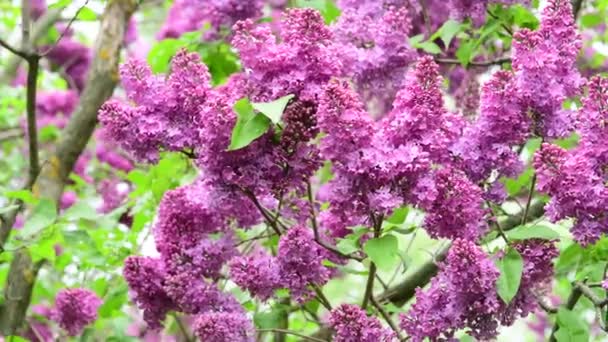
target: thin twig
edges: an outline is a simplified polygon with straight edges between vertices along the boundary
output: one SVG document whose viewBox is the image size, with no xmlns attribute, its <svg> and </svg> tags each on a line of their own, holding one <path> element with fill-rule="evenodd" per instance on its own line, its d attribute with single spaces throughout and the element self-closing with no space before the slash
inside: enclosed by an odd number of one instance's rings
<svg viewBox="0 0 608 342">
<path fill-rule="evenodd" d="M 313 196 L 310 182 L 308 182 L 307 187 L 307 192 L 308 198 L 311 208 L 311 222 L 313 230 L 314 238 L 317 243 L 326 249 L 342 257 L 352 259 L 359 261 L 363 261 L 363 258 L 358 256 L 354 254 L 346 254 L 342 252 L 336 248 L 326 243 L 321 239 L 317 223 Z"/>
<path fill-rule="evenodd" d="M 566 309 L 571 310 L 573 309 L 578 301 L 582 295 L 582 293 L 579 287 L 577 286 L 573 286 L 572 290 L 567 300 L 567 302 L 565 306 Z M 558 320 L 556 320 L 551 333 L 549 340 L 551 342 L 556 342 L 556 339 L 555 334 L 559 328 L 559 325 Z"/>
<path fill-rule="evenodd" d="M 510 57 L 503 57 L 492 60 L 482 61 L 470 61 L 468 64 L 471 66 L 475 66 L 486 67 L 496 65 L 500 65 L 504 63 L 509 63 L 512 61 Z M 440 58 L 435 58 L 435 62 L 439 64 L 450 64 L 459 65 L 462 63 L 458 59 Z"/>
<path fill-rule="evenodd" d="M 296 336 L 308 341 L 323 342 L 328 342 L 327 340 L 321 339 L 314 337 L 304 335 L 294 331 L 283 329 L 274 328 L 270 329 L 258 329 L 255 331 L 260 332 L 268 332 L 277 333 L 277 332 L 291 335 Z"/>
<path fill-rule="evenodd" d="M 80 6 L 74 15 L 60 34 L 60 35 L 53 45 L 40 54 L 41 58 L 45 56 L 53 50 L 59 43 L 65 35 L 70 29 L 73 23 L 83 9 L 88 4 L 89 0 L 86 0 L 81 7 Z"/>
<path fill-rule="evenodd" d="M 367 281 L 364 295 L 361 307 L 365 310 L 371 297 L 373 297 L 373 289 L 374 281 L 376 274 L 377 268 L 373 260 L 370 264 L 370 267 Z M 381 231 L 382 217 L 377 218 L 375 221 L 373 214 L 371 217 L 374 224 L 374 238 L 379 238 Z"/>
<path fill-rule="evenodd" d="M 320 303 L 329 311 L 333 310 L 331 304 L 327 298 L 324 294 L 322 290 L 318 285 L 314 284 L 312 284 L 312 286 L 315 292 L 316 293 Z"/>
<path fill-rule="evenodd" d="M 428 10 L 426 4 L 426 0 L 419 0 L 419 4 L 420 4 L 423 17 L 424 24 L 426 33 L 425 32 L 425 37 L 430 37 L 432 33 L 431 30 L 431 25 Z"/>
<path fill-rule="evenodd" d="M 183 335 L 186 342 L 190 342 L 193 341 L 191 337 L 189 336 L 188 332 L 183 324 L 179 318 L 174 312 L 172 315 L 178 327 Z"/>
<path fill-rule="evenodd" d="M 390 316 L 385 310 L 376 300 L 373 296 L 370 299 L 370 300 L 373 306 L 377 309 L 380 314 L 395 333 L 397 337 L 400 341 L 404 341 L 405 340 L 401 335 L 400 331 L 397 326 L 393 321 Z"/>
<path fill-rule="evenodd" d="M 521 225 L 522 225 L 526 224 L 531 202 L 534 194 L 537 176 L 536 178 L 536 174 L 534 174 L 532 179 L 528 197 L 524 211 L 522 218 Z"/>
<path fill-rule="evenodd" d="M 513 30 L 507 26 L 503 23 L 501 21 L 501 25 L 510 36 L 513 36 Z M 487 12 L 491 17 L 497 20 L 499 20 L 499 18 L 488 9 Z"/>
<path fill-rule="evenodd" d="M 30 56 L 25 52 L 20 50 L 13 47 L 5 41 L 4 40 L 0 38 L 0 45 L 12 53 L 26 60 Z"/>
<path fill-rule="evenodd" d="M 19 128 L 15 128 L 15 129 L 6 130 L 4 131 L 0 131 L 0 142 L 2 142 L 14 139 L 20 138 L 24 136 L 23 130 Z"/>
<path fill-rule="evenodd" d="M 241 189 L 244 193 L 253 203 L 260 212 L 270 226 L 275 232 L 277 235 L 281 235 L 281 232 L 277 225 L 278 220 L 275 222 L 268 212 L 263 207 L 259 202 L 255 195 L 251 191 L 246 189 Z"/>
</svg>

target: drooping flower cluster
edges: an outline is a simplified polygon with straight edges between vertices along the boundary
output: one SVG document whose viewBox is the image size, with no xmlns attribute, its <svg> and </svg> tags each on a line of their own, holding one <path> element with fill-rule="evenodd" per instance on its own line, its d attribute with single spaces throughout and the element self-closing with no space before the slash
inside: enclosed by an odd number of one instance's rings
<svg viewBox="0 0 608 342">
<path fill-rule="evenodd" d="M 502 175 L 509 176 L 514 176 L 521 170 L 522 166 L 518 156 L 512 146 L 523 144 L 528 137 L 531 124 L 518 97 L 513 75 L 505 71 L 498 71 L 492 75 L 491 79 L 482 86 L 481 97 L 480 115 L 474 124 L 468 127 L 457 143 L 451 148 L 453 153 L 460 162 L 461 166 L 473 181 L 478 182 L 486 180 L 495 170 Z"/>
<path fill-rule="evenodd" d="M 347 304 L 343 304 L 330 313 L 329 322 L 331 327 L 335 332 L 333 340 L 337 342 L 387 342 L 394 341 L 395 337 L 395 333 L 389 329 L 383 327 L 378 319 L 374 317 L 368 317 L 364 310 L 355 305 Z"/>
<path fill-rule="evenodd" d="M 483 221 L 484 215 L 482 191 L 478 186 L 474 184 L 458 169 L 448 167 L 435 171 L 429 183 L 434 185 L 430 190 L 427 186 L 421 186 L 419 198 L 425 198 L 420 205 L 426 212 L 424 227 L 431 237 L 438 238 L 460 238 L 475 241 L 487 231 L 487 226 Z"/>
<path fill-rule="evenodd" d="M 533 132 L 540 136 L 551 137 L 564 137 L 572 130 L 574 121 L 571 111 L 562 108 L 562 103 L 566 98 L 579 95 L 584 81 L 576 67 L 577 56 L 582 46 L 580 36 L 577 32 L 572 12 L 572 6 L 569 1 L 555 0 L 550 0 L 543 10 L 540 28 L 536 32 L 525 29 L 515 33 L 513 43 L 513 65 L 518 91 L 527 108 L 533 120 Z M 539 97 L 538 94 L 547 94 Z"/>
<path fill-rule="evenodd" d="M 502 308 L 499 319 L 502 325 L 512 325 L 518 317 L 525 317 L 538 309 L 538 296 L 542 296 L 548 293 L 551 289 L 551 283 L 554 273 L 552 260 L 560 254 L 553 242 L 533 239 L 519 242 L 513 246 L 522 257 L 524 262 L 524 266 L 519 289 L 516 295 L 507 306 Z"/>
<path fill-rule="evenodd" d="M 98 315 L 97 311 L 102 302 L 100 298 L 94 293 L 86 289 L 75 288 L 73 289 L 66 289 L 59 292 L 56 297 L 53 311 L 51 315 L 53 320 L 71 336 L 75 336 L 81 333 L 85 326 L 95 321 Z"/>
<path fill-rule="evenodd" d="M 68 32 L 54 45 L 41 48 L 44 49 L 49 49 L 46 58 L 57 68 L 64 70 L 69 87 L 81 92 L 84 87 L 88 70 L 92 61 L 92 52 L 90 48 L 78 41 Z"/>
<path fill-rule="evenodd" d="M 220 313 L 209 313 L 201 315 L 195 320 L 193 328 L 197 336 L 201 341 L 218 342 L 232 341 L 237 342 L 254 342 L 254 329 L 251 322 L 241 315 L 230 313 L 218 312 Z"/>
<path fill-rule="evenodd" d="M 546 208 L 547 216 L 555 221 L 566 218 L 572 218 L 576 219 L 572 232 L 576 240 L 582 244 L 592 243 L 608 232 L 605 211 L 608 206 L 608 190 L 605 184 L 605 166 L 608 155 L 605 123 L 608 117 L 607 105 L 608 101 L 608 80 L 596 77 L 589 82 L 589 94 L 583 101 L 583 106 L 579 113 L 579 122 L 581 139 L 578 147 L 571 151 L 567 151 L 555 145 L 543 144 L 535 156 L 534 163 L 538 177 L 538 189 L 550 195 L 551 199 Z"/>
<path fill-rule="evenodd" d="M 240 256 L 233 259 L 230 264 L 230 274 L 231 278 L 237 285 L 243 289 L 248 290 L 251 295 L 262 300 L 266 300 L 273 296 L 275 290 L 280 287 L 281 281 L 279 273 L 280 271 L 277 261 L 265 251 L 261 249 L 246 256 Z"/>
<path fill-rule="evenodd" d="M 157 36 L 158 39 L 172 38 L 177 38 L 184 33 L 201 29 L 206 23 L 210 26 L 205 32 L 205 39 L 209 40 L 216 39 L 226 35 L 223 31 L 229 29 L 238 21 L 250 18 L 257 19 L 261 17 L 264 4 L 263 0 L 242 1 L 236 0 L 214 0 L 210 1 L 192 0 L 176 0 L 173 4 L 165 21 Z"/>
<path fill-rule="evenodd" d="M 334 40 L 339 46 L 344 68 L 343 74 L 349 77 L 354 81 L 356 88 L 371 112 L 379 116 L 389 111 L 397 91 L 401 88 L 407 67 L 416 59 L 416 52 L 407 44 L 408 35 L 411 30 L 411 19 L 406 0 L 403 5 L 399 7 L 395 4 L 360 4 L 356 6 L 347 3 L 345 9 L 332 28 L 334 35 Z"/>
<path fill-rule="evenodd" d="M 542 240 L 528 240 L 515 243 L 514 247 L 522 256 L 524 263 L 520 286 L 513 300 L 507 305 L 498 297 L 496 286 L 499 272 L 490 257 L 472 242 L 458 239 L 453 244 L 446 259 L 440 266 L 440 272 L 431 282 L 430 288 L 426 290 L 417 289 L 416 302 L 408 313 L 401 316 L 401 325 L 416 342 L 428 337 L 432 340 L 451 339 L 455 331 L 462 329 L 477 339 L 490 340 L 496 337 L 498 324 L 511 325 L 518 317 L 524 317 L 538 308 L 537 296 L 548 292 L 553 274 L 552 260 L 559 254 L 554 242 Z M 497 257 L 504 257 L 502 250 Z"/>
<path fill-rule="evenodd" d="M 446 260 L 440 266 L 440 272 L 431 282 L 430 288 L 425 291 L 418 288 L 416 296 L 416 302 L 407 314 L 401 316 L 401 327 L 412 337 L 413 341 L 422 341 L 426 336 L 434 340 L 452 338 L 455 331 L 466 327 L 470 329 L 469 334 L 480 339 L 491 338 L 496 335 L 497 324 L 492 320 L 499 307 L 499 300 L 496 295 L 495 288 L 499 273 L 498 269 L 485 253 L 472 242 L 458 239 L 454 241 Z"/>
<path fill-rule="evenodd" d="M 99 119 L 104 125 L 106 132 L 111 139 L 120 143 L 122 148 L 131 153 L 138 159 L 146 161 L 154 161 L 158 159 L 159 150 L 179 151 L 196 146 L 198 142 L 198 134 L 196 128 L 201 124 L 200 115 L 201 106 L 206 100 L 210 90 L 209 81 L 210 77 L 206 66 L 201 63 L 198 55 L 181 50 L 172 60 L 172 72 L 165 81 L 162 76 L 153 75 L 148 65 L 141 61 L 133 60 L 121 67 L 121 78 L 128 97 L 136 106 L 125 104 L 115 100 L 107 101 L 100 110 Z"/>
</svg>

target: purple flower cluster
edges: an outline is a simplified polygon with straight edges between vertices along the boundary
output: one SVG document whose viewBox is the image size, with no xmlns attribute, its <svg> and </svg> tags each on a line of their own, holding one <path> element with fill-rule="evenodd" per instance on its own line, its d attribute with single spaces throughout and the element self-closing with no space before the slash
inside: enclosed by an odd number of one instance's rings
<svg viewBox="0 0 608 342">
<path fill-rule="evenodd" d="M 333 341 L 340 342 L 390 342 L 395 340 L 395 333 L 389 329 L 383 327 L 377 318 L 373 317 L 368 317 L 364 310 L 355 305 L 347 304 L 343 304 L 331 312 L 329 318 L 329 323 L 331 327 L 335 332 Z"/>
<path fill-rule="evenodd" d="M 470 18 L 477 26 L 481 25 L 485 20 L 487 7 L 491 4 L 497 4 L 510 5 L 518 3 L 522 3 L 524 5 L 528 5 L 531 0 L 449 0 L 447 3 L 453 17 L 460 19 Z"/>
<path fill-rule="evenodd" d="M 463 172 L 457 169 L 447 167 L 433 172 L 432 179 L 427 183 L 432 184 L 433 188 L 422 186 L 418 197 L 426 199 L 420 204 L 426 213 L 424 227 L 431 237 L 438 238 L 448 238 L 453 239 L 458 238 L 475 241 L 488 229 L 483 220 L 485 213 L 483 202 L 482 190 L 468 179 Z M 421 182 L 424 186 L 426 182 Z"/>
<path fill-rule="evenodd" d="M 416 59 L 416 53 L 408 44 L 408 35 L 411 30 L 411 20 L 407 0 L 400 8 L 392 4 L 387 8 L 378 3 L 372 11 L 373 4 L 343 4 L 347 6 L 332 28 L 335 43 L 339 45 L 344 68 L 343 73 L 352 79 L 359 94 L 368 105 L 368 109 L 378 117 L 389 111 L 397 91 L 401 88 L 407 67 Z"/>
<path fill-rule="evenodd" d="M 566 218 L 576 218 L 572 232 L 576 240 L 583 245 L 596 242 L 603 234 L 608 233 L 607 226 L 608 221 L 604 214 L 605 210 L 608 206 L 608 190 L 605 184 L 605 170 L 604 166 L 608 157 L 605 122 L 608 116 L 607 106 L 608 102 L 608 80 L 595 76 L 589 83 L 589 95 L 583 99 L 583 106 L 579 113 L 579 122 L 581 139 L 578 147 L 571 151 L 567 151 L 557 146 L 549 144 L 543 144 L 535 156 L 534 163 L 538 177 L 538 189 L 550 195 L 551 199 L 546 208 L 547 216 L 555 221 Z"/>
<path fill-rule="evenodd" d="M 459 329 L 468 328 L 468 333 L 479 339 L 490 339 L 496 335 L 497 325 L 493 317 L 500 305 L 496 293 L 495 286 L 500 273 L 492 261 L 479 247 L 469 241 L 457 239 L 453 243 L 446 260 L 440 266 L 440 272 L 431 282 L 430 288 L 426 290 L 417 289 L 416 302 L 407 314 L 401 316 L 401 327 L 412 337 L 413 341 L 421 341 L 426 337 L 436 340 L 453 338 L 454 332 Z"/>
<path fill-rule="evenodd" d="M 559 254 L 554 242 L 541 240 L 528 240 L 516 243 L 514 247 L 521 255 L 525 263 L 519 289 L 512 301 L 507 305 L 497 296 L 496 287 L 499 272 L 490 257 L 472 242 L 456 238 L 446 260 L 440 266 L 440 272 L 431 282 L 430 288 L 426 290 L 418 289 L 415 303 L 407 314 L 401 316 L 401 325 L 416 342 L 428 337 L 432 340 L 452 339 L 456 330 L 463 329 L 477 339 L 490 340 L 496 337 L 498 324 L 511 325 L 518 317 L 524 317 L 538 308 L 536 296 L 541 295 L 549 290 L 553 272 L 552 260 Z M 496 256 L 500 257 L 504 255 L 502 251 Z"/>
<path fill-rule="evenodd" d="M 279 273 L 280 271 L 277 261 L 263 249 L 259 249 L 247 256 L 234 257 L 230 263 L 230 275 L 232 280 L 240 287 L 249 291 L 251 295 L 264 301 L 273 296 L 275 290 L 280 287 L 281 281 Z"/>
<path fill-rule="evenodd" d="M 263 0 L 242 1 L 236 0 L 214 0 L 210 1 L 192 0 L 175 0 L 165 21 L 157 36 L 158 39 L 172 38 L 177 38 L 184 33 L 201 29 L 205 24 L 209 24 L 209 29 L 205 33 L 205 39 L 209 40 L 216 39 L 226 35 L 224 31 L 228 30 L 238 21 L 250 18 L 257 19 L 262 16 Z"/>
<path fill-rule="evenodd" d="M 513 66 L 518 91 L 533 120 L 533 132 L 540 136 L 552 137 L 564 137 L 573 129 L 573 121 L 572 112 L 562 108 L 562 103 L 566 98 L 579 95 L 585 81 L 576 68 L 576 60 L 582 45 L 572 13 L 572 7 L 570 1 L 550 0 L 542 13 L 540 29 L 536 31 L 532 31 L 525 29 L 515 33 L 513 43 Z M 545 92 L 547 96 L 537 96 Z"/>
<path fill-rule="evenodd" d="M 59 292 L 56 297 L 55 304 L 51 316 L 53 320 L 71 336 L 75 336 L 81 333 L 85 326 L 95 321 L 98 315 L 97 311 L 102 302 L 100 298 L 94 293 L 86 289 L 75 288 L 73 289 L 66 289 Z"/>
<path fill-rule="evenodd" d="M 172 60 L 172 71 L 166 80 L 161 76 L 153 75 L 148 65 L 141 61 L 133 60 L 121 67 L 121 78 L 129 99 L 137 105 L 135 107 L 115 100 L 107 101 L 100 110 L 99 116 L 109 138 L 120 143 L 122 148 L 131 153 L 138 159 L 146 161 L 156 161 L 160 149 L 176 151 L 194 147 L 198 142 L 198 134 L 196 128 L 201 124 L 200 111 L 202 104 L 206 101 L 210 88 L 209 82 L 210 76 L 206 66 L 202 63 L 198 55 L 181 50 Z"/>
<path fill-rule="evenodd" d="M 220 312 L 209 313 L 198 316 L 194 323 L 193 329 L 201 341 L 218 342 L 232 341 L 235 342 L 253 342 L 255 337 L 253 325 L 243 316 L 239 314 Z"/>
</svg>

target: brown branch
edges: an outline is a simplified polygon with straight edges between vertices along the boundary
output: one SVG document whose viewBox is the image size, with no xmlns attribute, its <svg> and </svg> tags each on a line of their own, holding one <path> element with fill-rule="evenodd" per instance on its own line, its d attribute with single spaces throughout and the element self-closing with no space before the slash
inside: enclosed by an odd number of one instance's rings
<svg viewBox="0 0 608 342">
<path fill-rule="evenodd" d="M 62 133 L 56 149 L 47 162 L 43 164 L 40 172 L 33 183 L 32 192 L 37 196 L 58 202 L 66 182 L 77 159 L 84 149 L 94 130 L 97 120 L 98 109 L 112 94 L 118 80 L 117 72 L 121 47 L 128 20 L 137 7 L 137 0 L 113 0 L 108 3 L 104 12 L 94 50 L 94 57 L 79 104 Z M 15 257 L 10 266 L 5 291 L 5 301 L 0 314 L 0 334 L 13 335 L 24 322 L 25 313 L 28 307 L 37 272 L 27 249 L 23 248 L 16 252 Z M 13 211 L 7 220 L 3 220 L 0 232 L 0 242 L 4 243 L 11 230 L 17 211 Z M 17 293 L 17 296 L 7 295 Z"/>
<path fill-rule="evenodd" d="M 487 67 L 495 65 L 500 65 L 504 63 L 511 63 L 511 57 L 503 57 L 492 60 L 482 61 L 470 61 L 468 64 L 471 66 Z M 461 63 L 458 59 L 440 58 L 435 58 L 435 62 L 439 64 L 447 64 L 460 65 Z"/>
<path fill-rule="evenodd" d="M 534 194 L 537 177 L 535 173 L 532 179 L 528 196 L 524 212 L 522 216 L 522 218 L 521 225 L 522 225 L 526 224 L 529 210 L 530 210 L 530 205 Z"/>
<path fill-rule="evenodd" d="M 12 128 L 14 129 L 9 129 L 4 131 L 0 131 L 0 142 L 2 142 L 14 139 L 23 137 L 24 133 L 22 129 L 20 128 Z"/>
<path fill-rule="evenodd" d="M 39 65 L 39 57 L 36 55 L 32 55 L 27 59 L 28 65 L 26 95 L 27 124 L 29 148 L 29 170 L 28 187 L 37 176 L 40 170 L 38 146 L 38 134 L 37 127 L 36 106 L 37 84 Z"/>
<path fill-rule="evenodd" d="M 242 191 L 252 202 L 253 203 L 264 218 L 269 226 L 274 230 L 276 234 L 280 236 L 281 232 L 277 224 L 278 220 L 275 221 L 271 216 L 261 204 L 253 192 L 247 189 L 242 189 Z"/>
<path fill-rule="evenodd" d="M 11 46 L 11 45 L 2 39 L 0 39 L 0 46 L 4 47 L 6 49 L 10 52 L 19 57 L 23 59 L 27 59 L 29 57 L 27 53 L 16 48 Z"/>
<path fill-rule="evenodd" d="M 185 342 L 192 342 L 193 340 L 190 336 L 186 328 L 183 323 L 177 315 L 178 314 L 173 313 L 172 315 L 180 331 L 184 338 Z"/>
<path fill-rule="evenodd" d="M 36 21 L 31 32 L 29 44 L 34 45 L 42 37 L 47 34 L 48 30 L 59 20 L 62 10 L 60 7 L 55 9 L 50 9 L 41 17 Z M 0 83 L 6 84 L 12 81 L 15 77 L 20 63 L 24 60 L 23 56 L 14 55 L 6 61 L 4 70 L 0 75 Z M 18 50 L 24 52 L 25 46 L 21 46 Z"/>
<path fill-rule="evenodd" d="M 573 14 L 575 21 L 582 7 L 583 0 L 572 0 L 572 4 Z"/>
<path fill-rule="evenodd" d="M 361 309 L 365 310 L 371 297 L 373 297 L 373 287 L 377 269 L 376 264 L 372 261 L 370 264 L 369 272 L 365 290 L 362 302 Z M 374 238 L 380 237 L 382 223 L 383 219 L 381 216 L 374 220 L 374 216 L 372 214 L 372 220 L 374 223 Z"/>
<path fill-rule="evenodd" d="M 393 321 L 390 316 L 382 306 L 381 304 L 377 302 L 373 295 L 370 299 L 370 300 L 372 304 L 378 311 L 390 327 L 395 333 L 397 337 L 400 341 L 404 341 L 404 339 L 401 335 L 400 330 L 396 324 Z"/>
</svg>

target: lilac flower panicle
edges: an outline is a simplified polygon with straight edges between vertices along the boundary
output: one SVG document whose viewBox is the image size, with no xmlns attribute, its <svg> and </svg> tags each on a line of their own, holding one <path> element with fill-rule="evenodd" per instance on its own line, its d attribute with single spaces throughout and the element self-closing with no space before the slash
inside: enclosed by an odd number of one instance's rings
<svg viewBox="0 0 608 342">
<path fill-rule="evenodd" d="M 525 317 L 539 309 L 537 296 L 550 293 L 552 284 L 551 283 L 554 274 L 553 259 L 559 255 L 559 251 L 554 242 L 534 239 L 532 240 L 525 240 L 516 244 L 515 248 L 520 254 L 524 261 L 524 267 L 518 292 L 511 302 L 505 308 L 501 308 L 500 320 L 503 325 L 512 325 L 518 317 Z"/>
<path fill-rule="evenodd" d="M 432 160 L 439 162 L 446 160 L 449 146 L 460 132 L 461 124 L 455 116 L 449 114 L 445 108 L 441 88 L 441 79 L 437 65 L 431 57 L 427 56 L 419 59 L 414 69 L 407 74 L 404 87 L 398 92 L 391 112 L 385 121 L 386 136 L 394 146 L 406 145 L 414 143 L 430 156 Z"/>
<path fill-rule="evenodd" d="M 260 249 L 247 256 L 240 256 L 233 259 L 230 263 L 230 275 L 232 280 L 240 287 L 249 291 L 251 295 L 257 297 L 262 300 L 266 300 L 273 296 L 275 290 L 279 288 L 281 284 L 278 261 L 262 249 Z"/>
<path fill-rule="evenodd" d="M 424 227 L 431 237 L 438 238 L 460 238 L 475 241 L 488 229 L 483 220 L 485 213 L 481 188 L 472 183 L 460 170 L 447 167 L 435 172 L 433 178 L 434 188 L 436 192 L 434 202 L 421 206 L 426 212 Z M 429 191 L 425 189 L 421 191 Z"/>
<path fill-rule="evenodd" d="M 164 289 L 166 274 L 162 262 L 158 259 L 148 257 L 130 256 L 125 261 L 123 273 L 129 287 L 133 300 L 143 312 L 144 319 L 150 329 L 156 329 L 160 328 L 168 312 L 175 309 L 175 305 Z"/>
<path fill-rule="evenodd" d="M 201 341 L 216 342 L 224 342 L 228 341 L 235 342 L 254 342 L 254 328 L 251 322 L 246 316 L 241 313 L 233 313 L 217 312 L 215 313 L 207 313 L 197 316 L 194 322 L 193 329 L 196 335 Z"/>
<path fill-rule="evenodd" d="M 570 1 L 550 0 L 542 12 L 541 24 L 538 31 L 532 31 L 524 29 L 515 33 L 513 43 L 513 64 L 519 93 L 526 104 L 534 122 L 533 131 L 538 135 L 553 138 L 566 137 L 574 127 L 574 117 L 572 112 L 562 108 L 563 101 L 569 97 L 580 95 L 585 81 L 577 70 L 576 61 L 577 56 L 582 46 L 580 35 L 576 32 L 576 26 Z M 546 93 L 546 96 L 536 96 L 541 93 Z"/>
<path fill-rule="evenodd" d="M 459 161 L 460 165 L 471 179 L 477 182 L 485 180 L 495 171 L 502 175 L 509 176 L 515 176 L 522 168 L 518 155 L 513 151 L 514 146 L 523 144 L 528 139 L 531 124 L 518 94 L 513 75 L 505 71 L 498 71 L 492 75 L 491 79 L 483 85 L 481 92 L 480 116 L 473 124 L 467 127 L 463 135 L 450 149 Z"/>
<path fill-rule="evenodd" d="M 440 272 L 431 282 L 430 288 L 426 290 L 417 289 L 416 302 L 407 314 L 401 314 L 401 326 L 414 341 L 421 341 L 427 337 L 433 340 L 451 339 L 456 330 L 467 328 L 469 334 L 476 338 L 483 339 L 490 339 L 496 336 L 497 323 L 494 318 L 499 308 L 499 301 L 497 297 L 495 288 L 499 273 L 498 269 L 485 253 L 472 242 L 456 239 L 453 244 L 446 259 L 440 266 Z"/>
<path fill-rule="evenodd" d="M 355 305 L 347 304 L 342 304 L 331 312 L 329 318 L 329 323 L 332 329 L 335 331 L 333 340 L 337 342 L 390 342 L 396 339 L 395 333 L 391 330 L 383 327 L 378 319 L 374 317 L 368 317 L 364 310 Z"/>
<path fill-rule="evenodd" d="M 309 229 L 301 226 L 296 226 L 288 230 L 279 240 L 278 253 L 278 261 L 280 269 L 280 277 L 285 286 L 290 290 L 294 298 L 299 301 L 303 301 L 309 297 L 310 293 L 308 286 L 315 284 L 321 286 L 328 281 L 330 273 L 327 267 L 321 263 L 325 257 L 324 249 L 314 241 L 312 234 Z"/>
<path fill-rule="evenodd" d="M 575 218 L 572 232 L 576 241 L 583 245 L 593 243 L 608 232 L 607 226 L 608 220 L 603 214 L 608 206 L 608 190 L 605 184 L 605 170 L 603 166 L 608 157 L 608 150 L 605 143 L 606 131 L 604 122 L 608 114 L 605 104 L 608 100 L 608 81 L 597 77 L 589 81 L 589 94 L 583 100 L 583 106 L 579 113 L 580 140 L 579 144 L 575 149 L 568 151 L 556 146 L 548 144 L 543 144 L 534 159 L 534 166 L 538 175 L 538 188 L 552 197 L 546 208 L 547 216 L 554 221 L 566 218 Z"/>
<path fill-rule="evenodd" d="M 210 88 L 209 82 L 210 76 L 206 66 L 202 62 L 197 54 L 181 49 L 172 60 L 172 71 L 166 80 L 159 76 L 153 75 L 148 65 L 140 61 L 132 60 L 121 67 L 121 79 L 129 99 L 134 102 L 135 107 L 112 100 L 106 102 L 100 109 L 99 117 L 109 138 L 119 143 L 124 150 L 140 160 L 152 162 L 157 161 L 159 149 L 178 151 L 195 147 L 198 143 L 198 127 L 201 123 L 201 106 L 206 102 Z"/>
<path fill-rule="evenodd" d="M 100 298 L 92 291 L 85 289 L 75 288 L 73 289 L 65 289 L 59 292 L 55 299 L 55 305 L 52 314 L 52 319 L 71 336 L 75 336 L 81 333 L 85 326 L 93 322 L 97 319 L 98 315 L 97 311 L 102 302 Z"/>
</svg>

